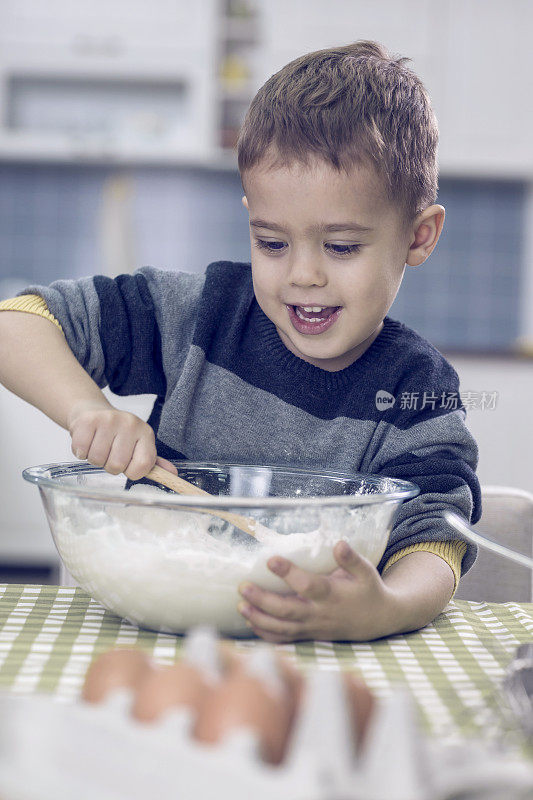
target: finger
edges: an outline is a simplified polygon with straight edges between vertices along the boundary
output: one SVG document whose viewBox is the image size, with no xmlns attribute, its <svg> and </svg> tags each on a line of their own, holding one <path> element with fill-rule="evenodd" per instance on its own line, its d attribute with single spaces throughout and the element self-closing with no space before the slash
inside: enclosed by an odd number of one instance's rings
<svg viewBox="0 0 533 800">
<path fill-rule="evenodd" d="M 103 428 L 96 428 L 89 450 L 86 457 L 88 462 L 98 467 L 104 467 L 109 457 L 115 436 L 114 432 L 111 432 Z"/>
<path fill-rule="evenodd" d="M 75 457 L 79 459 L 87 459 L 88 454 L 92 444 L 96 429 L 96 425 L 87 424 L 83 424 L 76 427 L 76 429 L 71 436 L 71 448 Z"/>
<path fill-rule="evenodd" d="M 239 591 L 242 597 L 252 605 L 267 614 L 283 620 L 300 621 L 305 621 L 310 616 L 312 609 L 311 602 L 296 595 L 287 596 L 264 590 L 254 584 L 246 582 L 239 586 Z"/>
<path fill-rule="evenodd" d="M 299 708 L 301 703 L 304 689 L 304 678 L 302 674 L 293 663 L 289 662 L 279 651 L 276 655 L 276 660 L 278 668 L 288 690 L 288 697 L 290 705 L 291 720 L 293 719 Z"/>
<path fill-rule="evenodd" d="M 155 441 L 150 439 L 140 438 L 135 444 L 131 460 L 124 470 L 124 474 L 131 480 L 139 480 L 148 474 L 156 462 L 156 458 Z"/>
<path fill-rule="evenodd" d="M 157 456 L 155 463 L 165 469 L 176 475 L 178 474 L 177 469 L 172 462 L 164 458 Z"/>
<path fill-rule="evenodd" d="M 351 574 L 361 579 L 368 578 L 373 578 L 377 573 L 376 568 L 365 558 L 357 553 L 344 541 L 338 541 L 333 548 L 333 554 L 339 566 Z"/>
<path fill-rule="evenodd" d="M 317 601 L 324 600 L 330 593 L 331 588 L 328 579 L 324 576 L 309 572 L 298 567 L 288 560 L 278 556 L 273 556 L 267 563 L 270 570 L 275 574 L 282 578 L 292 590 L 302 598 Z"/>
<path fill-rule="evenodd" d="M 125 471 L 132 459 L 136 446 L 136 442 L 132 438 L 119 433 L 114 438 L 110 449 L 108 457 L 104 465 L 105 470 L 112 474 L 117 475 Z"/>
<path fill-rule="evenodd" d="M 237 668 L 241 662 L 241 658 L 233 649 L 229 642 L 219 641 L 217 649 L 218 654 L 222 667 L 222 671 L 223 675 L 229 674 L 229 672 Z"/>
<path fill-rule="evenodd" d="M 276 617 L 269 615 L 247 602 L 241 602 L 238 606 L 238 610 L 250 624 L 251 628 L 257 628 L 269 634 L 280 636 L 284 636 L 293 637 L 299 633 L 302 627 L 301 623 L 276 618 Z"/>
</svg>

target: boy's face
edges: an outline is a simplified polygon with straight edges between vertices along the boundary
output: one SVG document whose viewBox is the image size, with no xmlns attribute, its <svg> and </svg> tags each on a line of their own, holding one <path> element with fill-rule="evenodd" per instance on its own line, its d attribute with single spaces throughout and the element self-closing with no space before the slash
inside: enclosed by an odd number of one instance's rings
<svg viewBox="0 0 533 800">
<path fill-rule="evenodd" d="M 339 172 L 317 158 L 310 168 L 295 164 L 288 168 L 270 168 L 261 164 L 244 174 L 246 194 L 242 201 L 249 211 L 252 252 L 251 259 L 255 296 L 263 311 L 275 325 L 282 341 L 289 350 L 307 362 L 330 372 L 349 366 L 368 348 L 381 329 L 384 318 L 393 302 L 401 283 L 410 246 L 415 238 L 413 229 L 405 230 L 398 211 L 382 198 L 378 182 L 371 171 L 363 167 L 354 168 L 350 174 Z"/>
</svg>

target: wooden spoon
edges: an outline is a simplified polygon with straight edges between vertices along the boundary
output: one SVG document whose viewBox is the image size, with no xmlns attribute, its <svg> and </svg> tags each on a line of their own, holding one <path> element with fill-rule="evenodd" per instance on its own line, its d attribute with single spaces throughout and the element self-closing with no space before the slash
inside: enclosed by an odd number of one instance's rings
<svg viewBox="0 0 533 800">
<path fill-rule="evenodd" d="M 146 478 L 162 485 L 181 495 L 192 495 L 212 498 L 212 495 L 180 477 L 157 465 L 156 464 L 146 476 Z M 223 510 L 198 507 L 193 507 L 191 510 L 212 515 L 230 522 L 234 527 L 255 538 L 257 524 L 255 520 L 231 512 L 227 512 Z"/>
</svg>

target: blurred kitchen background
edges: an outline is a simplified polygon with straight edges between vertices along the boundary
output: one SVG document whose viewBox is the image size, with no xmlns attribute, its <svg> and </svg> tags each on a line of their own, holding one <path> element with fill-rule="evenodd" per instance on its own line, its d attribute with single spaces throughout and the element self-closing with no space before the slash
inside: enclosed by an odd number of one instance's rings
<svg viewBox="0 0 533 800">
<path fill-rule="evenodd" d="M 145 265 L 200 272 L 214 259 L 249 260 L 249 235 L 234 147 L 247 105 L 261 84 L 277 69 L 302 53 L 365 38 L 380 40 L 393 52 L 408 56 L 430 92 L 440 127 L 440 201 L 446 208 L 446 225 L 437 250 L 421 269 L 410 268 L 391 313 L 430 339 L 457 368 L 469 407 L 468 423 L 479 442 L 481 482 L 533 490 L 533 359 L 533 106 L 531 98 L 533 2 L 524 0 L 249 0 L 0 0 L 0 299 L 11 296 L 30 283 L 100 273 L 115 275 Z M 0 578 L 45 581 L 57 578 L 56 556 L 36 489 L 22 480 L 20 471 L 28 465 L 73 459 L 67 434 L 0 386 Z M 119 406 L 145 416 L 152 398 L 115 399 Z"/>
</svg>

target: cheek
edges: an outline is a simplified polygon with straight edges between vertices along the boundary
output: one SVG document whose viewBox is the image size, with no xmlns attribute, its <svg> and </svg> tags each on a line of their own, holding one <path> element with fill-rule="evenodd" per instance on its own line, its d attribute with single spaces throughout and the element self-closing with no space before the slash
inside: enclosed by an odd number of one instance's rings
<svg viewBox="0 0 533 800">
<path fill-rule="evenodd" d="M 252 260 L 252 277 L 255 294 L 260 293 L 264 295 L 270 295 L 277 292 L 278 287 L 280 283 L 280 279 L 275 265 L 270 262 L 265 263 L 264 259 L 260 256 L 255 256 Z"/>
<path fill-rule="evenodd" d="M 386 285 L 384 276 L 378 274 L 376 270 L 357 271 L 348 277 L 344 283 L 348 295 L 353 301 L 357 302 L 364 298 L 365 301 L 374 303 L 388 294 L 388 286 Z"/>
<path fill-rule="evenodd" d="M 264 269 L 258 268 L 252 268 L 252 274 L 254 293 L 258 301 L 261 305 L 268 301 L 274 292 L 273 282 L 271 276 Z"/>
<path fill-rule="evenodd" d="M 365 318 L 372 322 L 376 316 L 381 317 L 385 316 L 392 304 L 397 292 L 397 286 L 395 282 L 391 280 L 389 276 L 381 275 L 376 279 L 373 275 L 365 275 L 364 277 L 360 276 L 350 284 L 350 299 L 353 305 L 354 309 L 357 309 L 357 319 Z"/>
<path fill-rule="evenodd" d="M 403 264 L 401 267 L 390 264 L 383 265 L 379 263 L 370 264 L 369 268 L 359 273 L 353 283 L 353 287 L 354 295 L 364 296 L 369 300 L 377 304 L 382 303 L 389 303 L 394 299 L 400 286 L 403 275 Z"/>
</svg>

